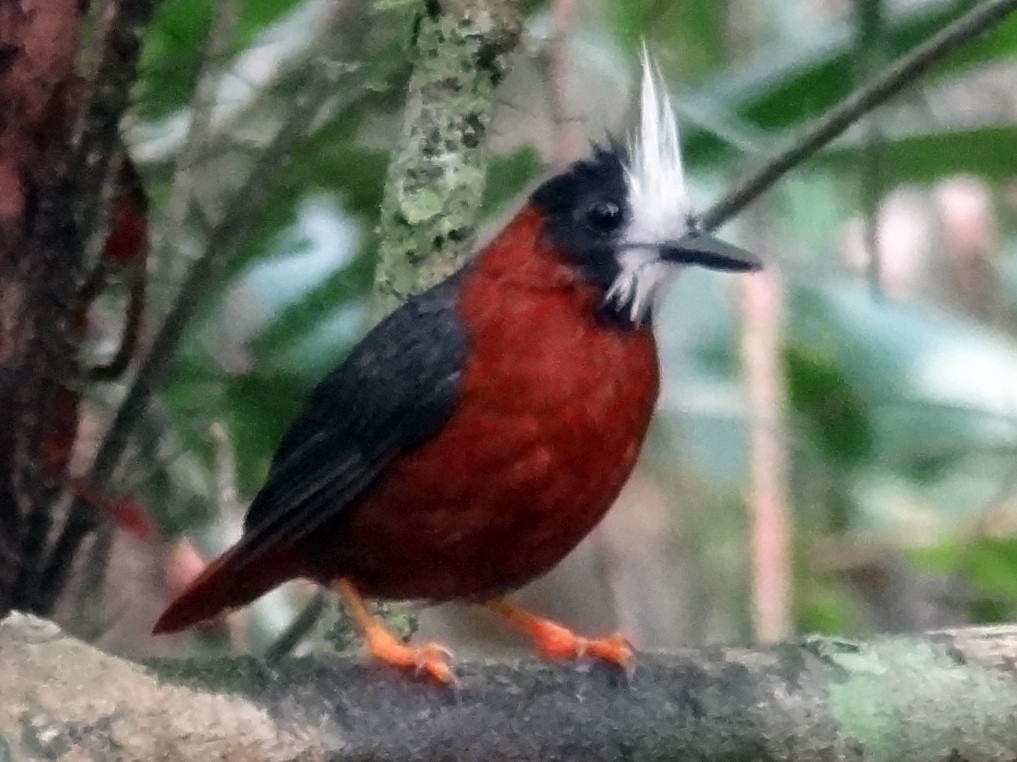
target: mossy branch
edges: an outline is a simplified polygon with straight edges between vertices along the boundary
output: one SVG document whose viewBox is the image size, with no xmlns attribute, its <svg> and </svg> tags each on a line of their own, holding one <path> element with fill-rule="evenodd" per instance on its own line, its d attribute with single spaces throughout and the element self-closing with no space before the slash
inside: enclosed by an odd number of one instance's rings
<svg viewBox="0 0 1017 762">
<path fill-rule="evenodd" d="M 881 638 L 863 644 L 816 637 L 766 648 L 717 648 L 642 655 L 630 680 L 606 668 L 551 667 L 534 661 L 460 663 L 456 690 L 427 684 L 352 656 L 287 659 L 270 666 L 256 659 L 163 660 L 145 667 L 119 660 L 66 636 L 46 621 L 15 614 L 0 623 L 0 759 L 242 760 L 620 760 L 763 760 L 919 762 L 1011 761 L 1017 754 L 1017 627 L 978 628 Z"/>
<path fill-rule="evenodd" d="M 494 89 L 508 69 L 508 54 L 515 46 L 520 30 L 519 0 L 488 0 L 484 2 L 456 2 L 444 0 L 426 3 L 426 11 L 419 17 L 411 45 L 412 70 L 401 137 L 390 161 L 379 225 L 379 258 L 376 274 L 377 314 L 384 314 L 410 295 L 436 283 L 457 269 L 471 252 L 485 184 L 487 164 L 486 137 L 495 104 Z"/>
</svg>

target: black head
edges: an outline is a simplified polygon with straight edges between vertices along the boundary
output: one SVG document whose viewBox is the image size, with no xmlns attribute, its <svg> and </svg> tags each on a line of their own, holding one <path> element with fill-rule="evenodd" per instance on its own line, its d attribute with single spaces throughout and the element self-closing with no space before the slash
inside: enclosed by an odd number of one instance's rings
<svg viewBox="0 0 1017 762">
<path fill-rule="evenodd" d="M 607 291 L 618 276 L 621 268 L 615 255 L 621 242 L 621 235 L 631 215 L 626 191 L 624 170 L 625 152 L 621 146 L 609 145 L 608 147 L 594 146 L 592 158 L 574 163 L 568 170 L 547 180 L 531 194 L 531 200 L 547 218 L 546 231 L 558 249 L 571 258 L 589 280 Z"/>
<path fill-rule="evenodd" d="M 676 125 L 668 99 L 659 95 L 651 66 L 644 58 L 640 125 L 627 148 L 616 142 L 595 147 L 591 156 L 546 181 L 532 193 L 531 200 L 547 218 L 546 232 L 559 250 L 571 259 L 589 281 L 605 291 L 604 305 L 628 323 L 637 326 L 646 320 L 661 289 L 682 266 L 694 265 L 728 271 L 758 270 L 762 262 L 752 254 L 719 241 L 700 231 L 687 197 Z"/>
</svg>

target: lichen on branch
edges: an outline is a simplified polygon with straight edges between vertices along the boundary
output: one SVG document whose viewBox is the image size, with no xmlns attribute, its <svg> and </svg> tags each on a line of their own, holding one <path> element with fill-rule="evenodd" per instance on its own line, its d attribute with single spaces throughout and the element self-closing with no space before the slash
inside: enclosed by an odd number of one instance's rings
<svg viewBox="0 0 1017 762">
<path fill-rule="evenodd" d="M 457 687 L 437 686 L 399 671 L 367 663 L 360 655 L 282 659 L 270 665 L 250 657 L 160 660 L 144 667 L 113 657 L 65 635 L 46 621 L 15 614 L 0 623 L 0 759 L 99 759 L 250 760 L 519 760 L 768 760 L 784 762 L 1012 762 L 1017 744 L 1017 631 L 1016 627 L 972 628 L 854 642 L 816 637 L 767 647 L 686 649 L 670 654 L 640 654 L 634 674 L 627 677 L 602 666 L 550 665 L 532 661 L 457 663 Z"/>
<path fill-rule="evenodd" d="M 463 263 L 473 243 L 487 167 L 486 137 L 495 104 L 495 88 L 508 69 L 508 55 L 516 43 L 520 31 L 519 2 L 491 2 L 430 2 L 416 24 L 411 45 L 412 74 L 410 79 L 402 133 L 389 165 L 379 226 L 380 242 L 375 284 L 380 314 L 390 309 L 407 297 L 443 279 Z"/>
</svg>

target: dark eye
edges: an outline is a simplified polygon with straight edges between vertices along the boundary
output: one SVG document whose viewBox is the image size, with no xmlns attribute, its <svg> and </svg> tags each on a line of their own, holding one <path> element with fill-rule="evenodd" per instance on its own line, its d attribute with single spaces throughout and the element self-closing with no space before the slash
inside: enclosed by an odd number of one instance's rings
<svg viewBox="0 0 1017 762">
<path fill-rule="evenodd" d="M 608 200 L 599 200 L 592 203 L 586 210 L 586 220 L 589 226 L 596 231 L 603 233 L 608 233 L 617 229 L 622 224 L 622 210 L 618 203 Z"/>
</svg>

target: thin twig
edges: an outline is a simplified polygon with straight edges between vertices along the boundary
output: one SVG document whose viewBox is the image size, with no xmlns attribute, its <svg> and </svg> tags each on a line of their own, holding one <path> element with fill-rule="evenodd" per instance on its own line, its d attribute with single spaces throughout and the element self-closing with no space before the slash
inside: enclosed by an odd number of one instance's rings
<svg viewBox="0 0 1017 762">
<path fill-rule="evenodd" d="M 86 233 L 81 240 L 89 240 L 92 227 L 101 224 L 100 206 L 102 201 L 102 183 L 96 183 L 95 179 L 109 177 L 109 165 L 120 139 L 119 122 L 128 105 L 140 50 L 141 38 L 156 4 L 155 0 L 115 0 L 105 4 L 105 35 L 89 99 L 79 116 L 76 147 L 70 178 L 78 185 L 77 198 L 81 199 L 76 211 L 79 224 Z"/>
<path fill-rule="evenodd" d="M 705 230 L 713 230 L 722 225 L 769 188 L 787 172 L 811 156 L 858 120 L 861 116 L 887 101 L 964 43 L 998 25 L 1017 8 L 1017 0 L 986 0 L 885 69 L 867 84 L 859 88 L 817 120 L 784 151 L 765 166 L 739 183 L 723 198 L 705 212 L 701 221 Z"/>
<path fill-rule="evenodd" d="M 208 290 L 219 281 L 223 269 L 251 232 L 248 220 L 259 215 L 275 187 L 275 181 L 292 159 L 293 148 L 304 135 L 311 121 L 320 109 L 323 98 L 335 88 L 335 78 L 345 73 L 344 69 L 331 67 L 325 62 L 315 62 L 310 68 L 311 76 L 305 88 L 292 105 L 288 118 L 262 153 L 244 185 L 229 202 L 218 223 L 210 233 L 203 253 L 195 262 L 135 378 L 99 450 L 92 468 L 93 483 L 102 483 L 110 477 L 125 447 L 132 427 L 142 414 L 154 389 L 164 378 L 186 329 Z M 332 27 L 338 25 L 347 14 L 336 11 Z"/>
<path fill-rule="evenodd" d="M 316 62 L 311 68 L 311 77 L 305 88 L 295 100 L 286 121 L 262 154 L 243 187 L 231 199 L 219 222 L 210 233 L 203 253 L 194 263 L 137 374 L 99 448 L 89 478 L 92 484 L 103 486 L 109 481 L 127 446 L 133 429 L 141 418 L 155 389 L 164 379 L 175 357 L 180 341 L 208 291 L 219 281 L 226 265 L 252 232 L 248 219 L 259 216 L 275 187 L 275 182 L 292 158 L 292 149 L 303 136 L 325 97 L 335 89 L 335 78 L 347 73 L 342 67 L 330 67 L 324 62 Z M 82 538 L 95 527 L 95 519 L 86 507 L 76 503 L 72 508 L 65 527 L 50 553 L 42 575 L 41 593 L 52 606 L 51 593 L 61 586 Z M 333 15 L 337 23 L 345 15 L 338 11 Z"/>
<path fill-rule="evenodd" d="M 213 4 L 213 15 L 195 91 L 190 107 L 190 123 L 184 145 L 174 165 L 172 189 L 166 209 L 166 218 L 161 239 L 155 249 L 153 260 L 159 271 L 164 273 L 174 245 L 175 236 L 184 226 L 194 195 L 200 168 L 207 165 L 200 155 L 207 152 L 217 94 L 227 68 L 222 65 L 233 37 L 239 15 L 239 0 L 220 0 Z"/>
<path fill-rule="evenodd" d="M 291 653 L 296 647 L 317 624 L 319 619 L 326 609 L 329 600 L 325 593 L 318 590 L 300 612 L 266 650 L 264 656 L 265 662 L 272 663 Z"/>
<path fill-rule="evenodd" d="M 237 514 L 241 506 L 238 498 L 236 458 L 229 432 L 223 422 L 217 420 L 209 427 L 209 434 L 214 446 L 218 515 L 225 517 L 231 517 Z"/>
<path fill-rule="evenodd" d="M 775 268 L 741 283 L 742 326 L 741 353 L 744 379 L 749 399 L 750 413 L 749 452 L 751 483 L 748 500 L 751 525 L 752 615 L 755 640 L 760 643 L 773 643 L 788 637 L 792 629 L 791 614 L 791 521 L 789 508 L 787 475 L 788 443 L 783 419 L 786 406 L 786 391 L 781 359 L 783 304 L 781 278 Z"/>
<path fill-rule="evenodd" d="M 569 114 L 569 94 L 568 85 L 573 71 L 569 61 L 568 34 L 575 23 L 579 8 L 579 0 L 555 0 L 551 9 L 551 33 L 538 60 L 541 66 L 551 126 L 551 165 L 556 171 L 563 169 L 578 157 L 584 145 L 583 134 L 578 121 Z"/>
<path fill-rule="evenodd" d="M 230 545 L 242 535 L 244 510 L 238 498 L 236 460 L 235 452 L 229 431 L 223 421 L 215 421 L 209 428 L 208 433 L 213 445 L 218 525 L 221 529 L 220 538 Z M 242 616 L 228 618 L 226 622 L 231 650 L 244 651 L 249 610 L 245 610 Z"/>
<path fill-rule="evenodd" d="M 879 112 L 875 112 L 868 117 L 862 149 L 860 177 L 860 192 L 864 221 L 864 239 L 869 253 L 868 272 L 870 287 L 874 297 L 879 298 L 883 296 L 882 279 L 882 258 L 879 244 L 880 232 L 880 206 L 883 194 L 883 169 L 885 136 Z M 859 85 L 874 75 L 886 64 L 885 35 L 885 16 L 883 10 L 883 0 L 855 0 L 858 32 L 856 41 L 857 75 Z"/>
</svg>

